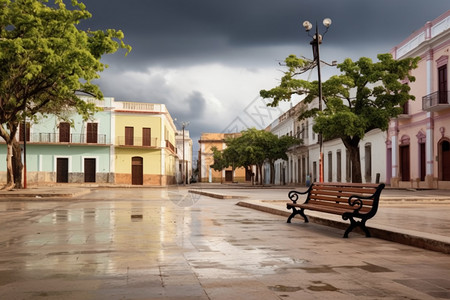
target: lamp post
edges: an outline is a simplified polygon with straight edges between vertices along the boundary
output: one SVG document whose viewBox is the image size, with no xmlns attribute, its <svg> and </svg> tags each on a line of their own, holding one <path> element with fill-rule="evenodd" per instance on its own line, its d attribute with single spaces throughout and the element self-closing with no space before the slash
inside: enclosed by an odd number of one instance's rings
<svg viewBox="0 0 450 300">
<path fill-rule="evenodd" d="M 313 36 L 309 35 L 313 38 L 310 43 L 312 46 L 313 56 L 314 61 L 316 61 L 318 73 L 318 89 L 319 107 L 319 111 L 322 111 L 322 87 L 320 65 L 320 46 L 323 37 L 327 32 L 332 22 L 328 17 L 323 20 L 323 24 L 326 29 L 322 36 L 319 34 L 317 22 L 316 23 L 315 35 Z M 320 157 L 319 155 L 319 181 L 322 182 L 324 181 L 323 162 L 323 143 L 322 134 L 318 133 Z M 303 26 L 308 33 L 313 28 L 312 24 L 308 21 L 304 21 Z"/>
<path fill-rule="evenodd" d="M 185 167 L 186 163 L 185 158 L 185 127 L 189 125 L 190 122 L 182 122 L 182 133 L 183 137 L 182 142 L 183 140 L 182 151 L 182 162 L 183 160 L 182 169 L 182 175 L 183 185 L 187 184 L 186 183 L 185 172 Z M 186 169 L 187 171 L 187 167 L 186 165 Z"/>
</svg>

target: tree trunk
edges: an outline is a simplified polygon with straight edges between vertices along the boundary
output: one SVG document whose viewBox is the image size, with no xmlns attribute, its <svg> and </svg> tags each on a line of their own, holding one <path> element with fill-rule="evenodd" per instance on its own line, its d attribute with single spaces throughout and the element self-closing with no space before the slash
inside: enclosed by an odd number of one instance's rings
<svg viewBox="0 0 450 300">
<path fill-rule="evenodd" d="M 263 167 L 262 168 L 263 164 L 259 164 L 261 165 L 258 165 L 258 167 L 260 175 L 260 185 L 263 185 L 264 184 L 263 177 L 263 171 L 262 173 Z"/>
<path fill-rule="evenodd" d="M 3 189 L 8 190 L 12 190 L 14 187 L 14 176 L 12 164 L 13 149 L 12 140 L 8 140 L 7 143 L 7 182 Z"/>
<path fill-rule="evenodd" d="M 275 166 L 274 161 L 271 161 L 270 164 L 270 182 L 271 184 L 275 184 Z"/>
<path fill-rule="evenodd" d="M 355 137 L 351 138 L 350 137 L 346 138 L 342 138 L 342 140 L 347 150 L 349 151 L 351 163 L 352 163 L 351 169 L 352 173 L 352 182 L 355 183 L 362 183 L 361 163 L 360 159 L 359 144 L 360 138 Z"/>
<path fill-rule="evenodd" d="M 14 177 L 14 180 L 15 188 L 19 189 L 23 189 L 22 182 L 22 172 L 23 168 L 22 157 L 22 150 L 20 145 L 16 139 L 12 139 L 12 149 L 13 153 L 12 160 L 12 165 Z"/>
</svg>

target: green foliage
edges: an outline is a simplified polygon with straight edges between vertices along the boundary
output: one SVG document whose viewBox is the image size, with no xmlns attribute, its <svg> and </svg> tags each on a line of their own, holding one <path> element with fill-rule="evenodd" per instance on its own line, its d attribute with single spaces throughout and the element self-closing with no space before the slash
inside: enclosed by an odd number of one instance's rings
<svg viewBox="0 0 450 300">
<path fill-rule="evenodd" d="M 124 34 L 120 31 L 111 29 L 104 31 L 84 31 L 76 28 L 80 22 L 91 17 L 84 4 L 75 0 L 71 0 L 71 7 L 67 9 L 63 0 L 54 0 L 52 5 L 46 0 L 0 0 L 0 136 L 4 138 L 7 143 L 11 142 L 17 130 L 18 123 L 22 121 L 24 117 L 31 118 L 37 114 L 51 114 L 63 116 L 65 111 L 74 109 L 86 119 L 96 111 L 95 105 L 86 103 L 77 96 L 76 92 L 83 92 L 99 99 L 103 98 L 102 92 L 93 82 L 107 66 L 100 62 L 101 57 L 105 54 L 116 52 L 120 48 L 126 49 L 126 55 L 132 48 L 123 42 Z"/>
<path fill-rule="evenodd" d="M 381 54 L 377 56 L 379 61 L 374 63 L 370 58 L 363 57 L 354 63 L 350 58 L 338 65 L 341 75 L 333 76 L 322 84 L 324 107 L 323 112 L 319 112 L 317 108 L 312 108 L 300 114 L 300 120 L 315 116 L 315 123 L 314 130 L 323 134 L 325 138 L 330 137 L 337 137 L 356 136 L 361 139 L 369 131 L 376 128 L 386 131 L 390 120 L 402 112 L 402 107 L 409 99 L 414 100 L 414 96 L 409 94 L 410 88 L 406 82 L 412 82 L 416 80 L 409 72 L 416 67 L 420 58 L 408 58 L 400 60 L 394 60 L 390 54 Z M 291 55 L 285 61 L 288 68 L 281 80 L 280 85 L 270 90 L 261 90 L 260 95 L 265 98 L 272 98 L 271 106 L 277 106 L 280 101 L 289 101 L 294 94 L 305 95 L 304 103 L 311 103 L 319 94 L 317 81 L 310 82 L 294 79 L 303 65 L 302 60 Z"/>
<path fill-rule="evenodd" d="M 264 130 L 259 130 L 252 128 L 241 132 L 241 136 L 234 138 L 228 138 L 225 142 L 227 146 L 223 151 L 219 151 L 213 146 L 214 163 L 211 167 L 217 171 L 225 169 L 223 168 L 231 167 L 234 169 L 238 167 L 249 167 L 255 165 L 261 167 L 266 160 L 272 162 L 278 159 L 287 159 L 286 153 L 289 147 L 300 143 L 301 141 L 295 138 L 288 136 L 283 136 L 279 138 L 272 133 Z"/>
<path fill-rule="evenodd" d="M 120 48 L 124 48 L 130 52 L 131 48 L 123 43 L 123 32 L 114 30 L 100 31 L 84 31 L 76 28 L 80 21 L 90 18 L 91 14 L 86 9 L 84 5 L 75 0 L 71 1 L 72 8 L 68 10 L 62 0 L 55 0 L 53 5 L 46 5 L 47 1 L 29 0 L 2 0 L 0 14 L 0 123 L 15 122 L 17 113 L 26 109 L 28 115 L 33 115 L 39 112 L 57 114 L 68 107 L 77 107 L 80 113 L 86 118 L 93 111 L 93 106 L 83 104 L 74 92 L 85 92 L 101 100 L 103 96 L 99 88 L 92 81 L 99 78 L 99 72 L 103 71 L 106 66 L 99 61 L 103 54 L 116 52 Z"/>
<path fill-rule="evenodd" d="M 378 62 L 374 62 L 369 58 L 363 57 L 355 62 L 348 58 L 338 65 L 341 74 L 332 77 L 322 83 L 322 100 L 325 105 L 322 112 L 313 106 L 300 114 L 299 119 L 315 118 L 314 131 L 323 135 L 324 139 L 341 138 L 347 148 L 353 148 L 351 153 L 360 153 L 356 150 L 360 140 L 364 138 L 366 133 L 377 128 L 387 131 L 391 118 L 397 117 L 402 111 L 402 106 L 409 100 L 415 100 L 414 96 L 409 94 L 410 88 L 407 83 L 415 81 L 414 77 L 410 75 L 410 71 L 416 68 L 420 58 L 407 58 L 395 61 L 390 54 L 378 54 Z M 305 95 L 303 102 L 309 104 L 319 97 L 318 81 L 309 82 L 295 78 L 301 71 L 304 64 L 302 60 L 292 55 L 285 59 L 287 68 L 279 86 L 271 89 L 259 91 L 262 98 L 271 98 L 272 102 L 268 106 L 277 106 L 280 101 L 289 101 L 293 95 Z M 352 157 L 352 162 L 359 165 L 358 157 Z M 360 178 L 355 178 L 353 182 L 360 182 Z M 356 177 L 360 176 L 360 174 L 351 173 Z"/>
</svg>

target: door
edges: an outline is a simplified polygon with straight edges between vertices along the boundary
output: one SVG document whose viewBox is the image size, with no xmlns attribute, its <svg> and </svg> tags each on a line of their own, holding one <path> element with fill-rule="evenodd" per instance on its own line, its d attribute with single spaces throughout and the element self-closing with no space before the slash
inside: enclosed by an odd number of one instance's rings
<svg viewBox="0 0 450 300">
<path fill-rule="evenodd" d="M 96 182 L 96 159 L 94 158 L 85 158 L 84 161 L 84 181 L 87 182 Z"/>
<path fill-rule="evenodd" d="M 426 144 L 425 143 L 421 143 L 419 144 L 420 152 L 420 180 L 423 181 L 425 180 L 426 172 L 426 146 L 425 148 Z"/>
<path fill-rule="evenodd" d="M 410 179 L 410 149 L 409 145 L 404 145 L 406 146 L 400 146 L 400 167 L 401 177 L 402 181 L 409 181 Z"/>
<path fill-rule="evenodd" d="M 70 142 L 70 124 L 67 122 L 61 122 L 59 125 L 59 142 Z"/>
<path fill-rule="evenodd" d="M 134 145 L 134 127 L 125 127 L 125 145 Z"/>
<path fill-rule="evenodd" d="M 132 185 L 143 185 L 143 158 L 141 157 L 132 157 Z"/>
<path fill-rule="evenodd" d="M 87 123 L 87 143 L 97 143 L 98 129 L 98 123 Z"/>
<path fill-rule="evenodd" d="M 441 143 L 441 153 L 442 161 L 441 159 L 442 180 L 445 181 L 450 181 L 450 142 L 446 141 L 445 141 Z"/>
<path fill-rule="evenodd" d="M 57 158 L 57 168 L 56 172 L 57 182 L 60 183 L 68 183 L 69 158 Z"/>
<path fill-rule="evenodd" d="M 233 171 L 227 170 L 225 172 L 225 181 L 228 182 L 232 182 L 233 179 L 232 172 Z"/>
</svg>

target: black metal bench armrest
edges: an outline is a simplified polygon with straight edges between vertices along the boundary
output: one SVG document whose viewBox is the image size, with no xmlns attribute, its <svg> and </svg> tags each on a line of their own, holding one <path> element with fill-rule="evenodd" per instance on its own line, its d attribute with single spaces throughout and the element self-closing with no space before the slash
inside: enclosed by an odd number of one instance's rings
<svg viewBox="0 0 450 300">
<path fill-rule="evenodd" d="M 305 192 L 302 192 L 294 190 L 290 191 L 288 194 L 289 199 L 294 203 L 296 203 L 299 198 L 299 194 L 300 195 L 310 194 L 309 193 L 312 188 L 312 184 Z M 306 200 L 305 204 L 307 202 Z"/>
<path fill-rule="evenodd" d="M 354 207 L 355 210 L 358 211 L 363 207 L 363 203 L 362 199 L 372 199 L 373 197 L 373 195 L 369 196 L 351 195 L 348 200 L 348 204 L 353 207 Z"/>
<path fill-rule="evenodd" d="M 353 207 L 354 207 L 355 211 L 355 212 L 359 212 L 362 208 L 364 204 L 362 200 L 365 199 L 372 199 L 373 201 L 372 207 L 374 207 L 376 211 L 378 204 L 379 199 L 382 189 L 384 189 L 385 185 L 384 184 L 380 184 L 374 194 L 369 196 L 353 195 L 348 198 L 348 204 Z"/>
</svg>

